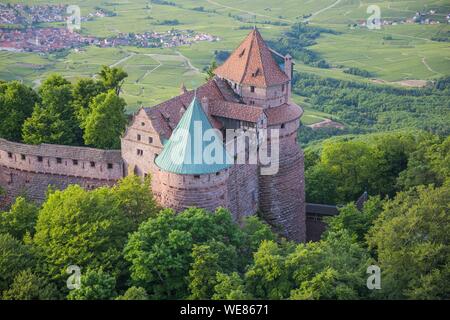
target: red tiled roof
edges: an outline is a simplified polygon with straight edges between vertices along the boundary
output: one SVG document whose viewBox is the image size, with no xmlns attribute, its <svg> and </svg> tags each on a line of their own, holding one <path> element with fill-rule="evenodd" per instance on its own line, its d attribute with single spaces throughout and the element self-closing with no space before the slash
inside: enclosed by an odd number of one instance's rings
<svg viewBox="0 0 450 320">
<path fill-rule="evenodd" d="M 203 97 L 207 97 L 210 105 L 214 101 L 226 101 L 226 96 L 230 98 L 233 96 L 231 92 L 225 92 L 228 90 L 232 91 L 226 86 L 222 80 L 218 79 L 213 79 L 196 89 L 196 93 L 192 90 L 175 97 L 151 108 L 145 108 L 146 113 L 150 117 L 155 128 L 162 136 L 168 139 L 172 133 L 182 116 L 182 112 L 180 112 L 182 108 L 187 109 L 195 94 L 201 102 Z M 216 128 L 221 128 L 221 123 L 212 117 L 209 117 L 211 124 Z"/>
<path fill-rule="evenodd" d="M 255 28 L 223 64 L 214 71 L 217 76 L 242 84 L 253 85 L 259 87 L 265 87 L 282 84 L 290 80 L 288 77 L 280 68 L 274 59 L 270 50 L 265 43 L 259 31 Z"/>
<path fill-rule="evenodd" d="M 232 102 L 222 101 L 213 101 L 209 109 L 209 113 L 214 116 L 245 121 L 252 122 L 256 123 L 264 111 L 261 107 L 251 106 Z"/>
<path fill-rule="evenodd" d="M 267 117 L 268 125 L 274 125 L 284 123 L 295 120 L 300 118 L 303 113 L 302 108 L 297 105 L 293 103 L 286 103 L 277 107 L 263 109 Z"/>
</svg>

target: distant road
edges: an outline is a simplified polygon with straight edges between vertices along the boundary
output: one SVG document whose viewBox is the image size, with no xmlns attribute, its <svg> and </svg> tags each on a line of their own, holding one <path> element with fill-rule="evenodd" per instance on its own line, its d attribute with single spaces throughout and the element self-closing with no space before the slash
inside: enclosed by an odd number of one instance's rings
<svg viewBox="0 0 450 320">
<path fill-rule="evenodd" d="M 315 16 L 316 16 L 322 13 L 323 12 L 328 10 L 334 7 L 339 4 L 342 0 L 337 0 L 337 1 L 327 7 L 315 12 L 311 14 L 311 16 L 304 20 L 305 22 L 308 21 Z"/>
<path fill-rule="evenodd" d="M 127 56 L 118 61 L 113 64 L 110 65 L 111 68 L 116 66 L 124 62 L 134 56 L 137 53 L 131 52 L 129 52 L 131 53 Z"/>
<path fill-rule="evenodd" d="M 292 23 L 296 22 L 294 21 L 282 18 L 273 17 L 268 15 L 261 14 L 249 11 L 244 10 L 237 8 L 224 5 L 220 3 L 218 3 L 212 0 L 206 0 L 208 3 L 221 7 L 249 14 L 250 15 L 252 15 L 267 18 L 274 19 L 282 21 L 286 21 Z"/>
<path fill-rule="evenodd" d="M 252 15 L 266 18 L 275 19 L 292 23 L 295 23 L 295 21 L 287 19 L 274 17 L 272 16 L 257 13 L 233 7 L 228 6 L 214 1 L 215 0 L 205 0 L 209 3 L 220 7 L 238 11 Z M 342 0 L 338 0 L 332 4 L 313 13 L 311 15 L 309 18 L 302 20 L 305 22 L 309 21 L 312 18 L 334 7 L 339 4 Z"/>
</svg>

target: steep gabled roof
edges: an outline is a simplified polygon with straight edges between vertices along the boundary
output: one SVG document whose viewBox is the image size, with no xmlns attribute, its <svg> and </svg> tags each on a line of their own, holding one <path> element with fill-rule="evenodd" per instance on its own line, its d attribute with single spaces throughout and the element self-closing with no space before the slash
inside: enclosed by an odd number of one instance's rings
<svg viewBox="0 0 450 320">
<path fill-rule="evenodd" d="M 267 46 L 258 30 L 255 28 L 245 39 L 223 64 L 217 68 L 214 72 L 217 76 L 242 84 L 251 85 L 258 87 L 267 87 L 284 83 L 290 80 L 288 77 L 280 68 L 273 57 L 271 51 Z"/>
<path fill-rule="evenodd" d="M 195 96 L 183 115 L 167 143 L 166 143 L 162 152 L 155 160 L 156 165 L 162 170 L 178 174 L 186 174 L 195 175 L 215 173 L 231 167 L 232 162 L 224 146 L 221 137 L 216 133 L 211 130 L 212 136 L 207 137 L 211 139 L 206 141 L 205 132 L 213 128 L 205 112 Z M 218 153 L 213 155 L 212 159 L 205 158 L 209 153 L 204 150 L 213 150 Z M 218 161 L 213 161 L 218 158 Z"/>
</svg>

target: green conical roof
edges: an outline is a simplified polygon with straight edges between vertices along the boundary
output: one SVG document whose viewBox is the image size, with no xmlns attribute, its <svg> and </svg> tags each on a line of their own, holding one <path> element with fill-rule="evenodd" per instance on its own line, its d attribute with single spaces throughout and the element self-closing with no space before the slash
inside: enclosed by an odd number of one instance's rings
<svg viewBox="0 0 450 320">
<path fill-rule="evenodd" d="M 195 96 L 190 105 L 186 110 L 170 138 L 165 144 L 162 152 L 155 160 L 156 165 L 161 169 L 172 173 L 197 175 L 215 173 L 230 167 L 232 163 L 232 161 L 225 148 L 221 138 L 211 125 L 208 118 Z"/>
</svg>

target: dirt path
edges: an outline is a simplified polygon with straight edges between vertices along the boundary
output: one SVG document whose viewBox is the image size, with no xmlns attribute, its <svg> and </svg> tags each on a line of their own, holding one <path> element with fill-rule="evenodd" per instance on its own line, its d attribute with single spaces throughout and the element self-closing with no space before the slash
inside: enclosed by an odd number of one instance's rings
<svg viewBox="0 0 450 320">
<path fill-rule="evenodd" d="M 439 75 L 443 75 L 440 73 L 435 71 L 430 67 L 426 61 L 426 58 L 424 57 L 422 57 L 422 60 L 421 60 L 423 64 L 429 71 Z"/>
<path fill-rule="evenodd" d="M 311 16 L 304 20 L 305 22 L 310 20 L 312 18 L 332 8 L 339 4 L 342 0 L 337 0 L 337 1 L 330 5 L 326 7 L 311 14 Z"/>
<path fill-rule="evenodd" d="M 110 68 L 114 67 L 126 61 L 132 57 L 136 55 L 136 53 L 131 52 L 129 55 L 121 59 L 113 64 L 110 65 Z"/>
<path fill-rule="evenodd" d="M 261 14 L 254 12 L 244 10 L 237 8 L 224 5 L 220 3 L 216 2 L 212 0 L 206 0 L 208 3 L 224 8 L 228 9 L 245 13 L 256 16 L 267 18 L 274 19 L 291 23 L 294 23 L 295 21 L 290 20 L 282 18 L 273 17 L 268 15 Z M 339 1 L 341 0 L 337 0 Z"/>
</svg>

